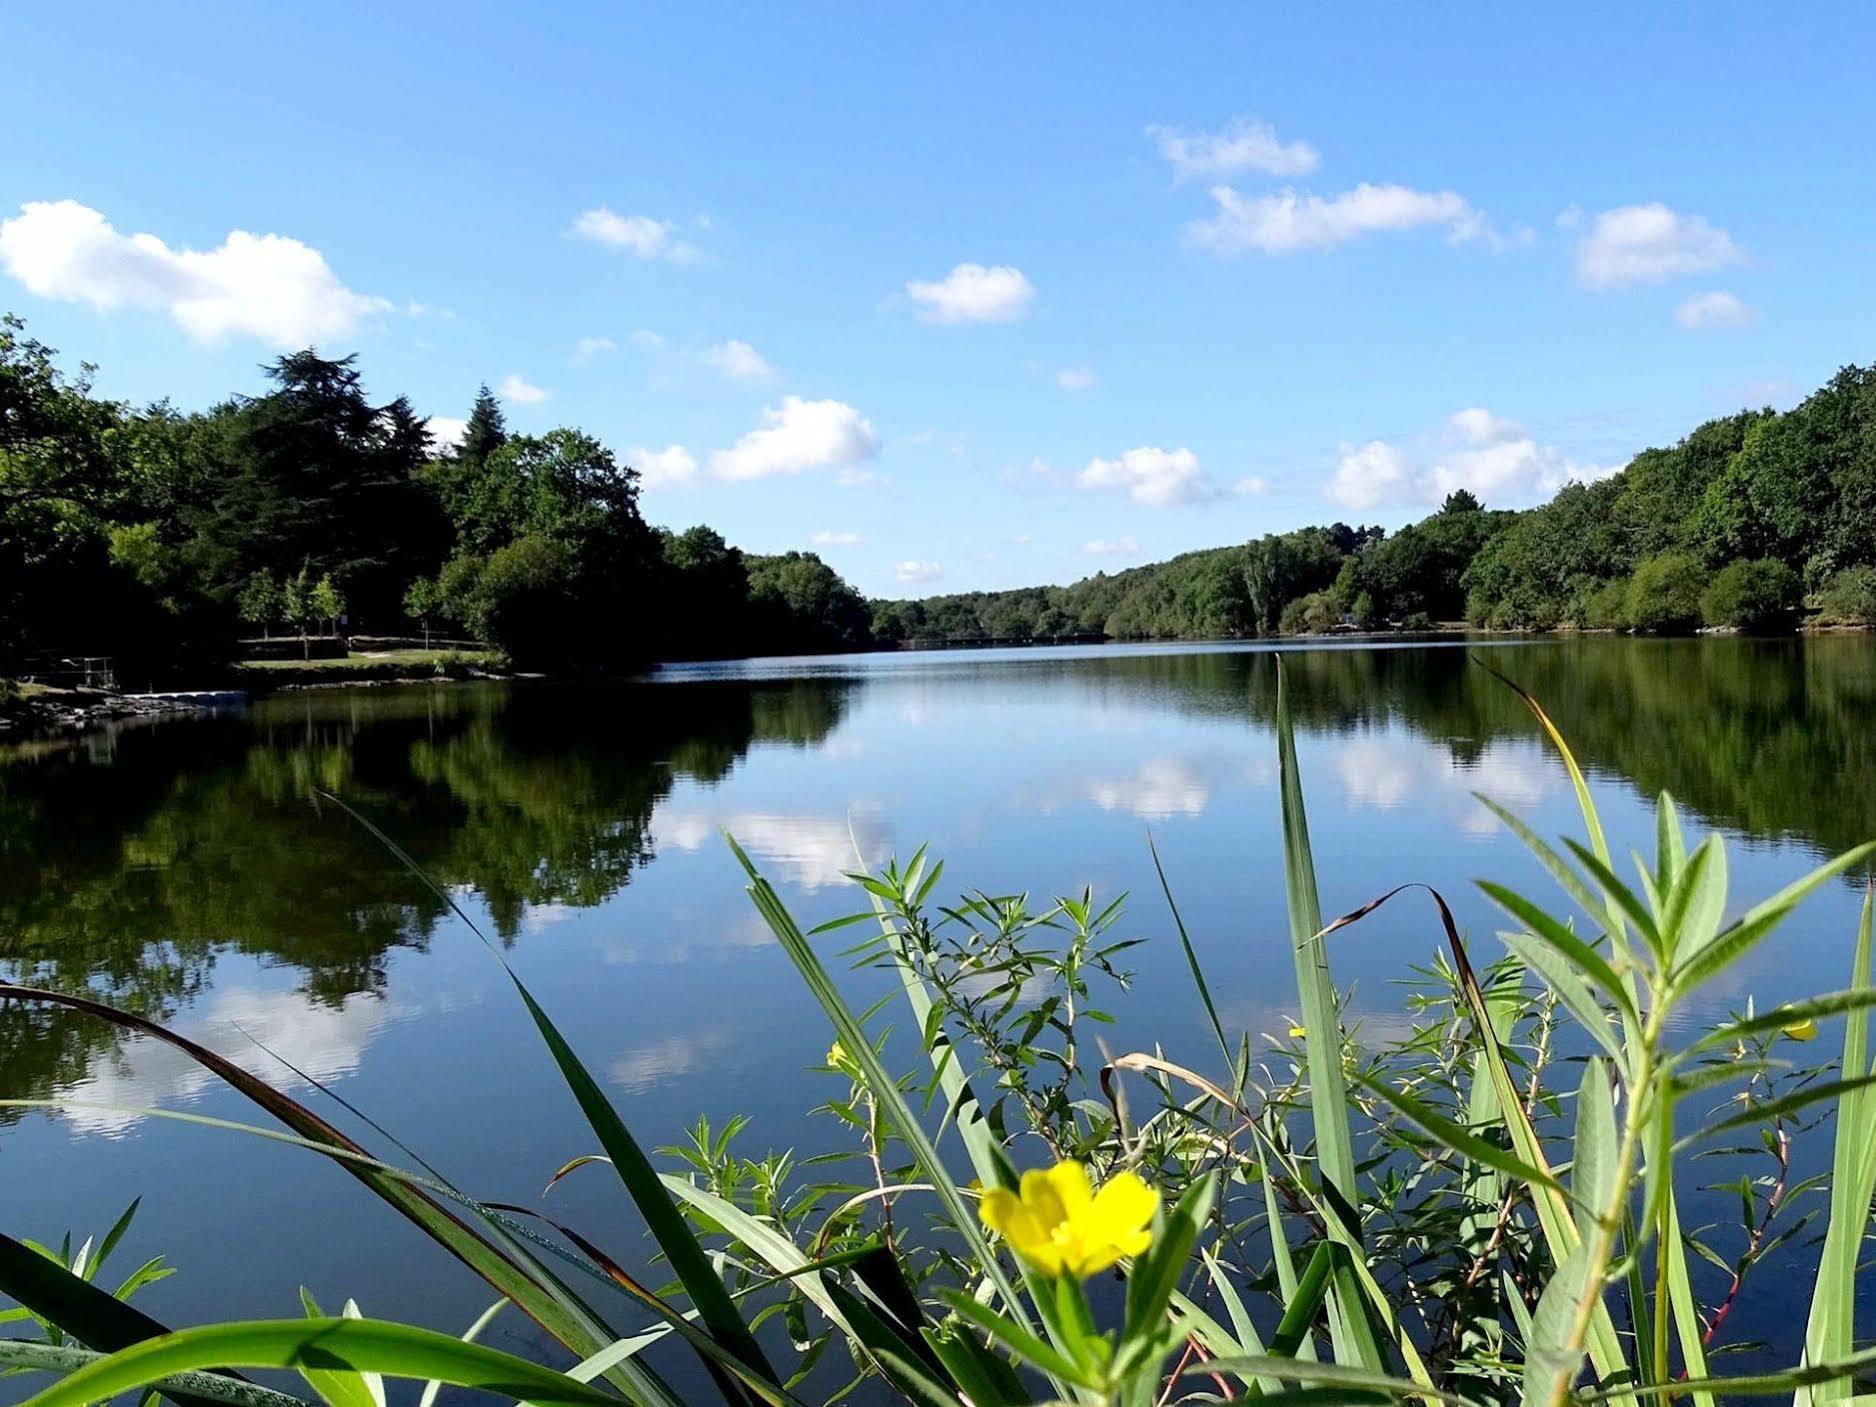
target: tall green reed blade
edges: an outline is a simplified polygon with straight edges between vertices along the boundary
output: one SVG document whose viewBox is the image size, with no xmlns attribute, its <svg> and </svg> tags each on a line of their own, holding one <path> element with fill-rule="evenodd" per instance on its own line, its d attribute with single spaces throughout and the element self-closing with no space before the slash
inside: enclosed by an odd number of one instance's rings
<svg viewBox="0 0 1876 1407">
<path fill-rule="evenodd" d="M 1320 1172 L 1331 1213 L 1347 1223 L 1351 1238 L 1359 1244 L 1359 1189 L 1357 1185 L 1349 1099 L 1342 1061 L 1343 1046 L 1336 995 L 1323 942 L 1320 903 L 1312 858 L 1283 663 L 1278 656 L 1276 717 L 1287 901 L 1306 1048 L 1312 1119 Z M 1333 1274 L 1333 1299 L 1340 1312 L 1332 1315 L 1334 1351 L 1338 1362 L 1370 1369 L 1381 1369 L 1385 1362 L 1366 1313 L 1360 1285 L 1350 1268 L 1338 1262 Z"/>
<path fill-rule="evenodd" d="M 29 1399 L 29 1407 L 84 1407 L 179 1374 L 225 1363 L 241 1367 L 356 1371 L 441 1381 L 552 1407 L 617 1407 L 617 1400 L 566 1375 L 494 1349 L 415 1327 L 361 1318 L 316 1318 L 229 1323 L 182 1330 L 126 1348 L 71 1374 Z"/>
<path fill-rule="evenodd" d="M 779 1391 L 781 1383 L 690 1226 L 615 1109 L 502 953 L 450 894 L 386 833 L 335 795 L 321 793 L 373 835 L 417 879 L 432 891 L 471 931 L 500 964 L 525 1005 L 569 1089 L 614 1166 L 623 1185 L 678 1278 L 709 1334 L 700 1340 L 687 1337 L 727 1399 L 733 1403 L 751 1401 L 744 1379 L 750 1373 Z"/>
<path fill-rule="evenodd" d="M 1871 1137 L 1872 1119 L 1876 1119 L 1876 1089 L 1865 1086 L 1846 1091 L 1837 1108 L 1830 1190 L 1829 1217 L 1806 1327 L 1804 1361 L 1811 1364 L 1838 1361 L 1849 1354 L 1855 1342 L 1855 1282 L 1859 1253 L 1867 1231 L 1872 1196 L 1876 1196 L 1876 1140 Z M 1846 1081 L 1871 1072 L 1866 1008 L 1846 1013 L 1841 1074 Z M 1853 962 L 1851 991 L 1867 991 L 1871 982 L 1872 919 L 1876 909 L 1876 886 L 1866 886 Z M 1800 1387 L 1794 1396 L 1795 1407 L 1809 1407 L 1850 1397 L 1852 1384 L 1838 1380 Z"/>
</svg>

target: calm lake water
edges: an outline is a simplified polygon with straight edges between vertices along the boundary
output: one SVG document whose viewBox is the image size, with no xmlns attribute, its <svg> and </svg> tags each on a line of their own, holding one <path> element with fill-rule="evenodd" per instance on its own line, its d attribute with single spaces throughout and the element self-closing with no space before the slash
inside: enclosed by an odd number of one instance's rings
<svg viewBox="0 0 1876 1407">
<path fill-rule="evenodd" d="M 1128 892 L 1136 987 L 1116 1001 L 1116 1049 L 1160 1041 L 1171 1057 L 1209 1068 L 1214 1055 L 1146 850 L 1150 829 L 1229 1024 L 1281 1033 L 1295 1008 L 1280 866 L 1272 653 L 1256 646 L 1118 647 L 773 660 L 667 670 L 651 682 L 603 689 L 517 684 L 306 692 L 266 700 L 240 713 L 0 749 L 0 969 L 149 1013 L 330 1110 L 262 1045 L 354 1101 L 472 1193 L 533 1204 L 554 1167 L 593 1144 L 496 963 L 459 921 L 318 791 L 336 793 L 394 837 L 498 939 L 647 1144 L 674 1142 L 699 1115 L 755 1114 L 743 1150 L 835 1147 L 832 1121 L 804 1114 L 835 1091 L 818 1073 L 829 1029 L 751 909 L 719 828 L 733 831 L 807 924 L 865 906 L 842 872 L 930 842 L 953 889 Z M 44 1239 L 102 1230 L 134 1194 L 145 1200 L 124 1261 L 164 1251 L 182 1271 L 138 1301 L 171 1321 L 298 1313 L 297 1286 L 392 1316 L 459 1330 L 489 1293 L 332 1165 L 300 1151 L 135 1112 L 152 1105 L 259 1123 L 265 1118 L 170 1051 L 72 1014 L 0 1010 L 0 1095 L 73 1101 L 63 1112 L 0 1110 L 7 1232 Z M 1784 642 L 1557 640 L 1475 647 L 1542 697 L 1588 768 L 1618 851 L 1651 844 L 1653 793 L 1673 790 L 1694 825 L 1729 837 L 1735 911 L 1876 830 L 1876 640 L 1847 636 Z M 1496 922 L 1469 881 L 1487 875 L 1564 906 L 1522 848 L 1472 797 L 1488 793 L 1551 835 L 1578 830 L 1569 784 L 1519 701 L 1455 646 L 1385 643 L 1287 651 L 1325 912 L 1341 912 L 1410 879 L 1439 887 L 1487 956 Z M 1845 985 L 1859 895 L 1838 883 L 1706 999 L 1706 1013 Z M 1331 960 L 1370 1032 L 1402 1023 L 1399 981 L 1441 941 L 1428 905 L 1403 901 L 1337 937 Z M 629 1260 L 642 1245 L 629 1209 L 602 1172 L 556 1188 L 555 1209 Z M 511 1314 L 491 1341 L 526 1350 L 528 1327 Z M 1769 1276 L 1737 1315 L 1791 1292 Z M 880 991 L 874 974 L 853 975 L 856 997 Z"/>
</svg>

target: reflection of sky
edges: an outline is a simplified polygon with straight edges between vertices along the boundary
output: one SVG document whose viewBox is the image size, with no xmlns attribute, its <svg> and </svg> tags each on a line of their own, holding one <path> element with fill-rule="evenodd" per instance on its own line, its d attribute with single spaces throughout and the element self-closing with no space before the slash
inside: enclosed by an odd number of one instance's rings
<svg viewBox="0 0 1876 1407">
<path fill-rule="evenodd" d="M 1046 678 L 1031 653 L 1019 688 L 956 658 L 928 668 L 887 656 L 821 745 L 758 745 L 715 785 L 679 778 L 652 814 L 653 859 L 601 907 L 534 907 L 508 956 L 648 1147 L 676 1142 L 698 1116 L 757 1115 L 738 1143 L 746 1154 L 842 1146 L 832 1123 L 805 1113 L 836 1092 L 817 1066 L 831 1037 L 825 1020 L 751 908 L 719 830 L 731 830 L 807 927 L 867 906 L 843 877 L 859 849 L 871 864 L 929 842 L 948 867 L 939 894 L 1029 892 L 1036 907 L 1091 884 L 1099 899 L 1132 895 L 1115 936 L 1149 939 L 1121 959 L 1138 973 L 1133 991 L 1094 994 L 1119 1020 L 1104 1036 L 1114 1050 L 1163 1048 L 1168 1058 L 1215 1072 L 1217 1058 L 1144 843 L 1149 829 L 1228 1026 L 1283 1038 L 1297 1005 L 1285 909 L 1272 735 L 1228 712 L 1185 711 L 1138 680 L 1123 687 Z M 151 1307 L 177 1319 L 293 1311 L 296 1286 L 458 1330 L 487 1300 L 343 1178 L 301 1154 L 154 1121 L 75 1113 L 61 1120 L 31 1120 L 5 1136 L 18 1231 L 41 1237 L 106 1224 L 135 1192 L 148 1193 L 136 1249 L 188 1254 L 187 1273 L 157 1287 Z M 283 1085 L 292 1080 L 239 1033 L 244 1030 L 342 1092 L 477 1194 L 533 1204 L 552 1169 L 594 1145 L 494 960 L 454 922 L 442 923 L 428 948 L 386 954 L 387 992 L 320 1006 L 295 991 L 292 973 L 228 958 L 179 1026 Z M 1528 737 L 1451 748 L 1394 720 L 1297 739 L 1325 914 L 1345 913 L 1400 882 L 1423 881 L 1447 896 L 1478 958 L 1497 957 L 1500 919 L 1471 883 L 1489 874 L 1568 915 L 1552 881 L 1471 795 L 1489 794 L 1548 836 L 1579 832 L 1574 798 L 1555 760 Z M 1404 1031 L 1401 981 L 1444 944 L 1431 903 L 1412 892 L 1332 939 L 1331 964 L 1370 1038 Z M 1803 919 L 1702 997 L 1701 1014 L 1844 985 L 1856 897 L 1834 885 Z M 265 1118 L 158 1047 L 135 1042 L 68 1092 L 89 1101 L 178 1104 L 245 1121 Z M 643 1254 L 636 1222 L 601 1168 L 555 1189 L 552 1208 L 629 1257 Z M 1733 843 L 1730 852 L 1737 908 L 1776 889 L 1813 862 L 1796 846 Z M 1652 812 L 1620 778 L 1592 779 L 1617 853 L 1652 844 Z M 892 993 L 883 973 L 853 969 L 840 952 L 867 932 L 855 927 L 813 941 L 860 1005 Z M 909 1019 L 895 1000 L 881 1014 L 908 1065 Z M 342 1112 L 301 1090 L 323 1112 L 350 1128 Z"/>
<path fill-rule="evenodd" d="M 217 988 L 196 1012 L 174 1025 L 174 1030 L 281 1089 L 306 1089 L 295 1069 L 323 1083 L 355 1073 L 375 1033 L 388 1019 L 409 1019 L 417 1010 L 396 1010 L 387 998 L 363 992 L 331 1005 L 317 1004 L 296 993 L 235 986 Z M 77 1105 L 62 1114 L 76 1131 L 121 1136 L 142 1121 L 137 1109 L 193 1100 L 215 1081 L 190 1056 L 158 1040 L 139 1036 L 87 1076 L 60 1091 Z"/>
</svg>

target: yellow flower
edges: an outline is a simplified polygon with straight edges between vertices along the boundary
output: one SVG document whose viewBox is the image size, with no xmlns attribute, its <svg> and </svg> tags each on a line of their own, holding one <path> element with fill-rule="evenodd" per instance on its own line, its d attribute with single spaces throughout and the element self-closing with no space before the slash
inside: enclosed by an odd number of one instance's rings
<svg viewBox="0 0 1876 1407">
<path fill-rule="evenodd" d="M 1781 1028 L 1783 1034 L 1788 1038 L 1798 1041 L 1808 1041 L 1816 1036 L 1818 1029 L 1816 1019 L 1807 1018 Z"/>
<path fill-rule="evenodd" d="M 826 1062 L 829 1066 L 857 1081 L 863 1077 L 858 1064 L 848 1055 L 840 1041 L 836 1040 L 827 1053 Z"/>
<path fill-rule="evenodd" d="M 1305 1027 L 1300 1024 L 1292 1024 L 1289 1029 L 1289 1034 L 1292 1038 L 1299 1039 L 1305 1038 L 1307 1033 Z"/>
<path fill-rule="evenodd" d="M 1034 1268 L 1050 1275 L 1091 1276 L 1114 1265 L 1121 1257 L 1138 1255 L 1151 1243 L 1151 1222 L 1158 1206 L 1158 1196 L 1135 1174 L 1126 1170 L 1109 1179 L 1095 1194 L 1084 1167 L 1076 1161 L 1063 1161 L 1048 1171 L 1030 1170 L 1021 1177 L 1020 1194 L 1000 1187 L 986 1192 L 980 1205 L 980 1218 Z"/>
</svg>

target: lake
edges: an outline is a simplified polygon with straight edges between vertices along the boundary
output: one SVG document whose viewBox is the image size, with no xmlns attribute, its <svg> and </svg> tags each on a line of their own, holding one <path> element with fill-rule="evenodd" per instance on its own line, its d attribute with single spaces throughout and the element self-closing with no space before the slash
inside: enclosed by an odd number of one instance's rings
<svg viewBox="0 0 1876 1407">
<path fill-rule="evenodd" d="M 929 843 L 947 862 L 945 890 L 1127 893 L 1134 989 L 1112 1000 L 1115 1050 L 1164 1045 L 1169 1057 L 1209 1069 L 1216 1057 L 1146 849 L 1150 830 L 1229 1026 L 1281 1035 L 1296 1010 L 1282 883 L 1274 745 L 1275 657 L 1262 645 L 1186 645 L 876 655 L 673 667 L 645 682 L 600 688 L 527 682 L 289 693 L 225 714 L 0 749 L 0 955 L 7 976 L 91 994 L 160 1019 L 342 1118 L 305 1080 L 325 1082 L 478 1196 L 535 1204 L 555 1167 L 594 1145 L 493 956 L 326 791 L 382 827 L 477 920 L 555 1017 L 646 1145 L 675 1142 L 698 1117 L 753 1113 L 742 1150 L 838 1147 L 833 1121 L 805 1113 L 831 1095 L 827 1025 L 751 908 L 720 830 L 732 831 L 806 924 L 865 907 L 844 872 Z M 1492 795 L 1548 835 L 1579 833 L 1569 782 L 1520 700 L 1468 656 L 1487 657 L 1543 699 L 1588 769 L 1618 854 L 1652 844 L 1652 796 L 1671 789 L 1693 826 L 1729 837 L 1734 912 L 1876 830 L 1876 641 L 1852 634 L 1786 641 L 1571 639 L 1486 643 L 1349 642 L 1285 650 L 1325 913 L 1345 911 L 1406 880 L 1438 887 L 1484 956 L 1501 952 L 1474 877 L 1498 878 L 1564 911 L 1555 889 L 1472 793 Z M 461 1329 L 491 1298 L 483 1287 L 336 1169 L 303 1151 L 137 1112 L 152 1105 L 262 1124 L 265 1117 L 168 1050 L 67 1012 L 0 1013 L 0 1094 L 70 1101 L 62 1112 L 0 1110 L 9 1234 L 100 1233 L 134 1195 L 145 1199 L 124 1260 L 164 1251 L 181 1269 L 138 1301 L 166 1320 L 298 1314 L 297 1287 L 442 1329 Z M 1859 894 L 1837 882 L 1704 999 L 1701 1015 L 1846 985 Z M 1331 962 L 1367 1032 L 1401 1029 L 1403 980 L 1441 944 L 1430 905 L 1413 897 L 1336 936 Z M 632 1212 L 602 1170 L 557 1187 L 553 1207 L 627 1260 L 644 1259 Z M 1790 1289 L 1769 1276 L 1748 1292 L 1742 1322 Z M 489 1341 L 528 1351 L 529 1328 L 510 1314 Z M 848 976 L 856 998 L 884 992 L 877 973 Z"/>
</svg>

